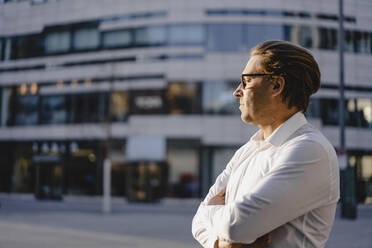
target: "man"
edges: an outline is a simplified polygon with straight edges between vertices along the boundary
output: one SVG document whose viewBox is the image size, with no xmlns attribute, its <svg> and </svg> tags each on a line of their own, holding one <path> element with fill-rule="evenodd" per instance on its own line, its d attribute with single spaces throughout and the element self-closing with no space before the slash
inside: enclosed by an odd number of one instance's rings
<svg viewBox="0 0 372 248">
<path fill-rule="evenodd" d="M 334 219 L 336 206 L 339 198 L 339 174 L 337 158 L 333 147 L 320 132 L 307 122 L 304 114 L 309 104 L 310 95 L 315 93 L 320 88 L 320 72 L 314 57 L 305 49 L 285 41 L 266 41 L 253 48 L 250 58 L 241 76 L 241 82 L 233 94 L 240 100 L 241 118 L 244 122 L 258 126 L 259 130 L 251 139 L 236 152 L 224 170 L 218 177 L 205 199 L 200 205 L 192 224 L 192 234 L 204 248 L 239 247 L 273 247 L 277 248 L 324 247 L 329 236 Z"/>
</svg>

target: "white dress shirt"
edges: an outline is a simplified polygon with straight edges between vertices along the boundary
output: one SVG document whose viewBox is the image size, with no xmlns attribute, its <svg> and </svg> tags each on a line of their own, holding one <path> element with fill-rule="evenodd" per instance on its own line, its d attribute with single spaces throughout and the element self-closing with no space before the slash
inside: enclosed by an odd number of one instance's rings
<svg viewBox="0 0 372 248">
<path fill-rule="evenodd" d="M 334 219 L 336 206 L 339 198 L 339 171 L 337 158 L 334 148 L 325 137 L 308 122 L 303 114 L 298 112 L 276 129 L 265 141 L 260 130 L 251 139 L 236 152 L 224 170 L 217 178 L 205 199 L 200 205 L 192 223 L 192 234 L 204 248 L 213 248 L 216 239 L 234 243 L 252 243 L 259 237 L 271 232 L 272 243 L 267 247 L 282 248 L 324 247 L 331 231 Z M 225 205 L 206 205 L 209 200 L 226 187 Z"/>
</svg>

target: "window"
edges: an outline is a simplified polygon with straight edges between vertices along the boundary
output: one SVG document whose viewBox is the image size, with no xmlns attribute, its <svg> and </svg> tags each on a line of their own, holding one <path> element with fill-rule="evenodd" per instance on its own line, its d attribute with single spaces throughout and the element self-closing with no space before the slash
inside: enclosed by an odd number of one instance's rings
<svg viewBox="0 0 372 248">
<path fill-rule="evenodd" d="M 210 24 L 208 26 L 207 49 L 211 51 L 238 51 L 242 50 L 243 46 L 242 42 L 243 42 L 243 24 Z"/>
<path fill-rule="evenodd" d="M 69 31 L 62 31 L 60 32 L 52 32 L 47 34 L 45 40 L 45 49 L 46 53 L 67 52 L 70 48 L 70 40 L 71 36 Z"/>
<path fill-rule="evenodd" d="M 207 81 L 203 83 L 202 94 L 202 101 L 203 113 L 208 114 L 240 114 L 239 105 L 239 101 L 233 97 L 233 93 L 237 85 L 236 83 L 225 81 Z"/>
<path fill-rule="evenodd" d="M 339 117 L 339 110 L 338 99 L 321 99 L 321 116 L 323 125 L 338 125 Z"/>
<path fill-rule="evenodd" d="M 177 82 L 169 82 L 167 90 L 167 100 L 170 114 L 189 114 L 200 113 L 200 84 L 195 83 Z"/>
<path fill-rule="evenodd" d="M 71 122 L 76 123 L 81 123 L 102 122 L 105 120 L 106 109 L 107 103 L 106 105 L 107 94 L 91 94 L 71 95 L 70 98 L 70 117 Z"/>
<path fill-rule="evenodd" d="M 320 102 L 318 98 L 311 98 L 310 101 L 310 103 L 306 112 L 306 116 L 312 118 L 320 118 Z"/>
<path fill-rule="evenodd" d="M 322 47 L 319 48 L 322 48 L 330 50 L 336 50 L 338 44 L 337 43 L 337 30 L 335 29 L 330 29 L 324 28 L 320 30 L 321 41 Z"/>
<path fill-rule="evenodd" d="M 114 121 L 126 121 L 129 111 L 129 101 L 128 92 L 115 92 L 111 94 L 110 103 L 110 110 L 111 120 Z"/>
<path fill-rule="evenodd" d="M 59 124 L 66 123 L 67 121 L 66 96 L 43 96 L 41 99 L 41 105 L 40 122 L 43 124 Z"/>
<path fill-rule="evenodd" d="M 170 188 L 171 192 L 171 196 L 184 198 L 189 197 L 196 197 L 198 190 L 197 178 L 200 165 L 200 145 L 199 141 L 195 140 L 189 140 L 186 139 L 182 140 L 167 140 L 167 161 L 170 167 L 169 180 Z"/>
<path fill-rule="evenodd" d="M 135 44 L 138 45 L 160 45 L 165 44 L 166 40 L 166 28 L 163 26 L 151 26 L 153 27 L 148 27 L 136 29 L 135 32 Z"/>
<path fill-rule="evenodd" d="M 344 50 L 347 52 L 352 52 L 354 51 L 353 36 L 353 32 L 351 31 L 345 31 L 344 36 L 345 34 Z"/>
<path fill-rule="evenodd" d="M 248 50 L 260 43 L 266 40 L 281 40 L 285 39 L 284 34 L 284 27 L 281 25 L 276 25 L 250 24 L 246 24 L 243 29 L 244 33 L 243 42 L 245 49 Z"/>
<path fill-rule="evenodd" d="M 372 99 L 357 99 L 357 112 L 360 117 L 360 126 L 363 127 L 372 127 Z"/>
<path fill-rule="evenodd" d="M 191 24 L 187 25 L 173 25 L 169 27 L 169 43 L 172 45 L 184 45 L 201 44 L 204 42 L 205 38 L 205 32 L 204 27 L 200 24 Z"/>
<path fill-rule="evenodd" d="M 9 113 L 15 112 L 14 113 L 15 117 L 14 122 L 15 125 L 36 125 L 38 122 L 38 117 L 39 117 L 38 113 L 39 97 L 37 96 L 25 95 L 27 96 L 17 96 L 15 100 L 15 109 L 10 109 Z"/>
<path fill-rule="evenodd" d="M 25 58 L 33 57 L 42 56 L 44 52 L 43 39 L 42 35 L 37 34 L 35 35 L 30 35 L 14 38 L 13 39 L 12 50 L 11 54 L 12 53 L 11 57 L 14 59 Z"/>
<path fill-rule="evenodd" d="M 133 114 L 162 114 L 166 113 L 165 91 L 163 89 L 159 90 L 132 90 L 130 93 L 130 113 Z"/>
<path fill-rule="evenodd" d="M 128 30 L 118 30 L 120 31 L 115 31 L 105 32 L 103 35 L 103 46 L 107 48 L 125 46 L 129 46 L 132 42 L 132 35 L 130 31 Z"/>
<path fill-rule="evenodd" d="M 74 32 L 73 41 L 73 48 L 77 50 L 94 49 L 98 47 L 99 45 L 99 33 L 97 29 L 95 28 L 82 28 L 84 29 L 79 29 Z"/>
</svg>

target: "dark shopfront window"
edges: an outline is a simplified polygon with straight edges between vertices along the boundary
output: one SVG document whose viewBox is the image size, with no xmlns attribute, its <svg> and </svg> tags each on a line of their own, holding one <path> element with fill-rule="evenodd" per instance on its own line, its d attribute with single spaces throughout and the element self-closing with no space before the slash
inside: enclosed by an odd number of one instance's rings
<svg viewBox="0 0 372 248">
<path fill-rule="evenodd" d="M 98 194 L 101 190 L 101 185 L 102 183 L 100 179 L 102 175 L 101 168 L 99 171 L 98 163 L 99 155 L 97 147 L 93 145 L 96 142 L 90 142 L 90 144 L 83 142 L 71 142 L 69 148 L 70 154 L 66 168 L 67 170 L 67 188 L 69 194 L 76 194 L 91 195 Z"/>
</svg>

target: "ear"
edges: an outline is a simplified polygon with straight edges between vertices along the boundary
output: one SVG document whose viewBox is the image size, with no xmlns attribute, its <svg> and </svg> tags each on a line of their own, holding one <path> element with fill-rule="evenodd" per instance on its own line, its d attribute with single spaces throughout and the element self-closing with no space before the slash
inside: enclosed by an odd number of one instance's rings
<svg viewBox="0 0 372 248">
<path fill-rule="evenodd" d="M 285 82 L 284 78 L 282 76 L 278 76 L 273 79 L 274 80 L 272 88 L 272 94 L 273 96 L 277 96 L 281 94 L 284 88 Z"/>
</svg>

